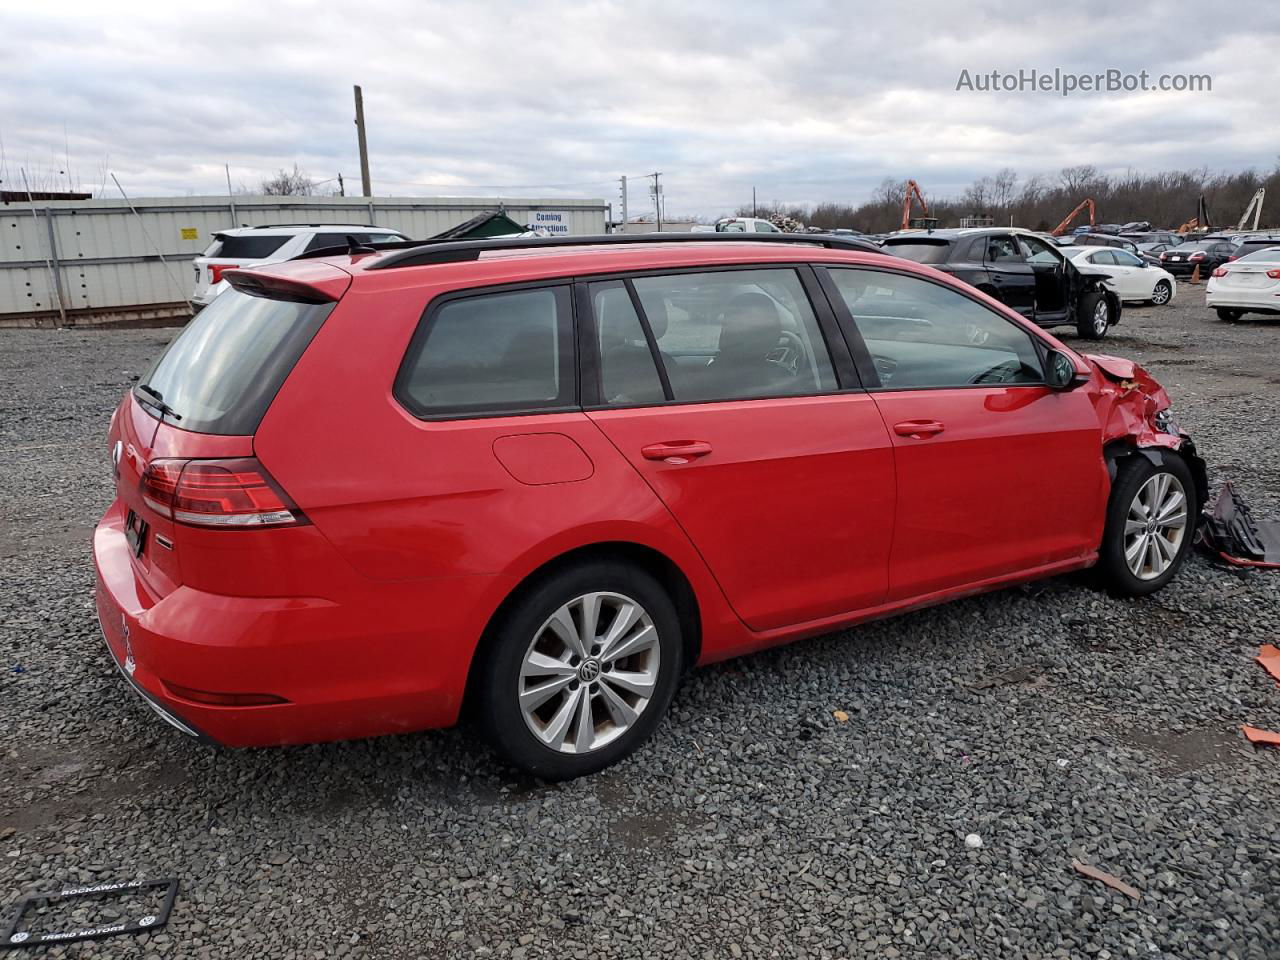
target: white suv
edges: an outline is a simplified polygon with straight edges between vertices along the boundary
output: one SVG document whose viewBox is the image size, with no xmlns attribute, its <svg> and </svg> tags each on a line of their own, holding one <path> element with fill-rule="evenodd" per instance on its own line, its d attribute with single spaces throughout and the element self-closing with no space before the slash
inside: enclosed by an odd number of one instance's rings
<svg viewBox="0 0 1280 960">
<path fill-rule="evenodd" d="M 397 231 L 368 225 L 318 224 L 295 224 L 234 228 L 215 233 L 213 242 L 194 262 L 196 281 L 191 303 L 197 313 L 229 286 L 222 276 L 223 271 L 234 268 L 286 261 L 321 248 L 347 245 L 349 237 L 360 243 L 373 243 L 403 241 L 410 239 Z"/>
</svg>

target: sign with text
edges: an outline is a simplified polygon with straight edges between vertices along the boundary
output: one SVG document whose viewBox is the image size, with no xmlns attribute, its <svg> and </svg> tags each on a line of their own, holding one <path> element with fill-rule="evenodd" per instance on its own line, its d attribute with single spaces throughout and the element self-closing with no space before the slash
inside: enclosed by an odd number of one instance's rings
<svg viewBox="0 0 1280 960">
<path fill-rule="evenodd" d="M 532 230 L 548 233 L 552 235 L 567 235 L 571 232 L 570 227 L 571 221 L 569 212 L 543 211 L 529 211 L 527 223 Z"/>
</svg>

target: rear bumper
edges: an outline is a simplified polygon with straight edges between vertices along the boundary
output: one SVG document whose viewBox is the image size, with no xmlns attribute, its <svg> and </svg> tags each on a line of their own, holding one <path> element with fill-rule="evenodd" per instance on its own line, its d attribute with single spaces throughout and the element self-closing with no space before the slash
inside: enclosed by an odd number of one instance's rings
<svg viewBox="0 0 1280 960">
<path fill-rule="evenodd" d="M 315 597 L 230 597 L 181 586 L 158 598 L 136 572 L 123 529 L 124 509 L 117 501 L 99 523 L 94 536 L 97 615 L 110 656 L 129 684 L 165 721 L 193 738 L 235 748 L 320 742 L 448 726 L 456 723 L 473 649 L 481 631 L 463 624 L 477 615 L 494 584 L 491 577 L 475 577 L 411 584 L 369 584 L 369 594 L 343 603 Z M 271 694 L 287 702 L 261 706 L 223 706 L 193 701 L 177 694 L 172 687 L 223 694 Z"/>
<path fill-rule="evenodd" d="M 1206 305 L 1211 308 L 1229 308 L 1247 310 L 1251 312 L 1280 313 L 1280 295 L 1266 291 L 1256 293 L 1234 290 L 1221 291 L 1223 290 L 1206 290 Z"/>
</svg>

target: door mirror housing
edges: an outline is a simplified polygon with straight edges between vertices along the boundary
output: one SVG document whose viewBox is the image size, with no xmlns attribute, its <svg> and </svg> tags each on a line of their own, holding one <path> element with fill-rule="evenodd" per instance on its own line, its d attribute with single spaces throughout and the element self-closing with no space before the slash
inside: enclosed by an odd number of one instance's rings
<svg viewBox="0 0 1280 960">
<path fill-rule="evenodd" d="M 1086 380 L 1082 375 L 1078 374 L 1073 360 L 1065 354 L 1058 350 L 1050 349 L 1046 355 L 1044 365 L 1045 384 L 1054 390 L 1063 391 L 1074 389 Z"/>
</svg>

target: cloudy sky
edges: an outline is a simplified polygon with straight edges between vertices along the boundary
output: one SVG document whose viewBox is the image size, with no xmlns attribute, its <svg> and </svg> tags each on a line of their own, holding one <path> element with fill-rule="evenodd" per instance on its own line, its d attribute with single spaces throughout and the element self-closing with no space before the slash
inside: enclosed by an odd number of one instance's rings
<svg viewBox="0 0 1280 960">
<path fill-rule="evenodd" d="M 956 195 L 974 178 L 1009 166 L 1024 176 L 1089 162 L 1104 170 L 1273 167 L 1280 151 L 1276 120 L 1280 88 L 1280 4 L 1234 3 L 1215 16 L 1202 4 L 1174 0 L 965 6 L 952 2 L 871 3 L 662 0 L 543 2 L 388 0 L 358 3 L 220 0 L 211 4 L 0 0 L 0 177 L 12 188 L 24 167 L 39 186 L 69 179 L 97 192 L 110 170 L 133 195 L 225 193 L 224 163 L 236 185 L 254 186 L 274 170 L 296 164 L 318 181 L 344 174 L 350 194 L 360 185 L 351 84 L 364 87 L 374 193 L 384 195 L 618 196 L 617 176 L 663 171 L 668 214 L 717 215 L 750 200 L 753 184 L 761 201 L 860 203 L 884 177 L 915 177 L 932 196 Z M 1076 73 L 1210 74 L 1212 92 L 1057 93 L 956 91 L 961 75 L 1056 69 Z M 649 208 L 642 181 L 631 190 L 632 215 Z"/>
</svg>

